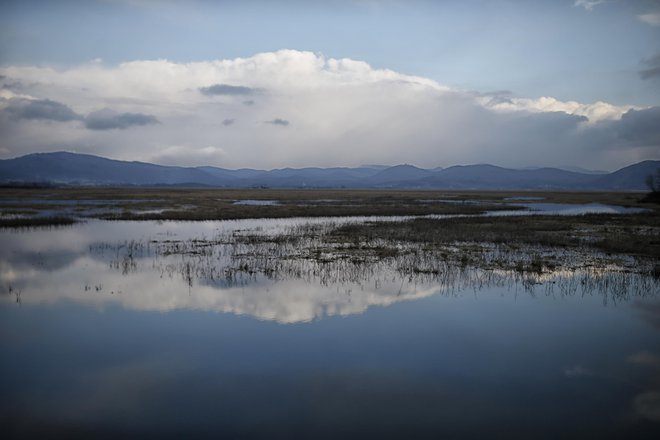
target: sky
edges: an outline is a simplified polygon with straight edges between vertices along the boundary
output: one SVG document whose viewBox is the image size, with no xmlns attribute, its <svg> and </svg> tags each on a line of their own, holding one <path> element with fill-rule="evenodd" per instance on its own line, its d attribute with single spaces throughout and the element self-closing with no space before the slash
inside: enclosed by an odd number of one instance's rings
<svg viewBox="0 0 660 440">
<path fill-rule="evenodd" d="M 465 0 L 461 1 L 387 0 L 191 1 L 122 0 L 0 1 L 0 160 L 37 152 L 67 151 L 171 165 L 272 169 L 281 167 L 387 165 L 407 163 L 425 168 L 481 163 L 517 168 L 544 166 L 612 170 L 646 159 L 660 159 L 660 0 Z"/>
</svg>

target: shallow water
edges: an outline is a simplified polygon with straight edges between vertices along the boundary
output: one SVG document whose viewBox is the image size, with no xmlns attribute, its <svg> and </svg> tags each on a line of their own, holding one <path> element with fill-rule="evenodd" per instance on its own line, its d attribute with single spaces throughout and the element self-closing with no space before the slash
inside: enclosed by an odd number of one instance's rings
<svg viewBox="0 0 660 440">
<path fill-rule="evenodd" d="M 413 276 L 398 271 L 396 259 L 356 265 L 344 258 L 325 264 L 300 258 L 280 260 L 283 244 L 265 244 L 259 256 L 249 255 L 256 247 L 245 243 L 250 236 L 274 237 L 300 228 L 379 220 L 375 218 L 335 218 L 204 222 L 89 222 L 71 227 L 0 232 L 0 353 L 0 422 L 10 437 L 73 436 L 250 437 L 479 438 L 496 436 L 534 438 L 655 438 L 660 431 L 660 301 L 656 283 L 637 276 L 608 277 L 607 271 L 588 274 L 578 272 L 554 273 L 530 283 L 523 279 L 469 268 L 434 276 Z M 227 271 L 261 258 L 278 262 L 278 272 Z M 621 291 L 608 288 L 618 279 L 624 280 Z"/>
<path fill-rule="evenodd" d="M 513 197 L 507 197 L 502 200 L 507 201 L 535 201 L 544 200 L 545 198 L 546 197 L 534 196 L 515 196 Z"/>
<path fill-rule="evenodd" d="M 233 202 L 234 205 L 242 205 L 263 206 L 273 206 L 278 205 L 281 203 L 279 201 L 275 200 L 253 200 L 248 199 L 244 200 L 238 200 Z"/>
<path fill-rule="evenodd" d="M 570 216 L 590 214 L 631 214 L 644 212 L 649 210 L 642 208 L 636 208 L 626 207 L 596 203 L 582 204 L 548 203 L 538 203 L 516 203 L 513 205 L 525 207 L 527 210 L 495 211 L 486 213 L 486 215 L 493 216 L 541 215 L 561 215 Z"/>
</svg>

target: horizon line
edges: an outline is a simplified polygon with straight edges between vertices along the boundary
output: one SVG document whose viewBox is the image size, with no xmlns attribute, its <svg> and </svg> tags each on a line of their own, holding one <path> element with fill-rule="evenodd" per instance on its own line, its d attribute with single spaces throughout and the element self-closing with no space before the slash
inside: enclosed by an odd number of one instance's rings
<svg viewBox="0 0 660 440">
<path fill-rule="evenodd" d="M 119 159 L 85 152 L 83 153 L 75 151 L 65 150 L 59 150 L 57 151 L 35 152 L 8 158 L 0 159 L 0 161 L 13 160 L 35 155 L 70 154 L 82 156 L 89 156 L 107 160 L 130 163 L 139 163 L 167 167 L 198 169 L 204 167 L 208 167 L 233 171 L 245 170 L 264 171 L 274 171 L 288 169 L 297 170 L 313 168 L 322 169 L 344 168 L 345 169 L 368 168 L 379 168 L 388 169 L 400 166 L 409 166 L 426 171 L 447 169 L 455 167 L 482 166 L 491 166 L 506 169 L 523 171 L 527 170 L 554 169 L 585 174 L 608 174 L 633 165 L 648 161 L 652 162 L 656 161 L 660 161 L 660 158 L 652 159 L 643 159 L 611 170 L 595 169 L 564 165 L 558 165 L 554 166 L 546 165 L 532 165 L 517 167 L 507 166 L 484 162 L 476 163 L 463 163 L 444 166 L 436 166 L 425 168 L 409 163 L 397 163 L 393 164 L 375 163 L 355 165 L 341 165 L 321 166 L 317 165 L 295 166 L 285 166 L 277 168 L 253 168 L 246 166 L 234 168 L 230 168 L 216 165 L 181 165 L 160 163 L 143 160 L 135 160 Z"/>
</svg>

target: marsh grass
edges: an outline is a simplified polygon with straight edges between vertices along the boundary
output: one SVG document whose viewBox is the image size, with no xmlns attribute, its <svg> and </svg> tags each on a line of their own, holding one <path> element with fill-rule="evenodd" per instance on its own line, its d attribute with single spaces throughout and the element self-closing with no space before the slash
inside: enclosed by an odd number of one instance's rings
<svg viewBox="0 0 660 440">
<path fill-rule="evenodd" d="M 524 245 L 529 245 L 553 248 L 590 248 L 608 253 L 631 255 L 653 259 L 658 259 L 660 255 L 660 216 L 654 212 L 639 214 L 621 215 L 545 216 L 493 217 L 469 217 L 438 219 L 419 218 L 401 222 L 380 222 L 344 225 L 333 231 L 329 236 L 329 240 L 361 242 L 379 239 L 391 242 L 405 241 L 426 246 L 444 246 L 454 243 L 471 243 L 477 245 L 484 243 L 506 244 L 512 250 Z"/>
<path fill-rule="evenodd" d="M 652 247 L 631 253 L 621 247 L 619 254 L 611 252 L 612 245 L 604 246 L 601 238 L 621 229 L 641 240 L 657 236 L 658 230 L 653 216 L 639 218 L 636 223 L 619 221 L 614 215 L 611 224 L 599 216 L 586 216 L 576 219 L 537 216 L 533 217 L 414 219 L 409 221 L 356 223 L 339 226 L 333 223 L 299 224 L 275 233 L 257 229 L 222 232 L 211 238 L 200 237 L 184 240 L 170 239 L 98 245 L 99 252 L 114 255 L 110 266 L 125 275 L 144 270 L 157 270 L 161 277 L 179 277 L 191 288 L 197 283 L 225 286 L 244 286 L 264 278 L 274 280 L 293 278 L 326 285 L 353 283 L 376 285 L 394 279 L 415 283 L 434 283 L 449 291 L 497 286 L 520 287 L 531 292 L 545 291 L 571 295 L 579 290 L 600 292 L 615 300 L 659 292 L 658 259 Z"/>
<path fill-rule="evenodd" d="M 653 205 L 639 203 L 642 193 L 630 193 L 490 191 L 386 190 L 332 189 L 213 189 L 190 188 L 3 188 L 0 192 L 0 213 L 18 212 L 31 213 L 37 216 L 46 209 L 53 216 L 98 218 L 113 220 L 210 220 L 264 218 L 389 215 L 471 214 L 504 209 L 519 209 L 505 199 L 518 196 L 539 198 L 548 203 L 601 203 L 632 207 L 648 207 Z M 276 205 L 257 206 L 234 204 L 240 200 L 277 201 Z"/>
<path fill-rule="evenodd" d="M 79 216 L 127 220 L 216 220 L 223 219 L 350 216 L 418 216 L 432 214 L 463 215 L 455 218 L 415 218 L 410 220 L 358 222 L 337 226 L 331 222 L 300 224 L 273 235 L 256 230 L 235 231 L 210 238 L 203 237 L 187 240 L 171 239 L 100 244 L 91 251 L 102 254 L 112 252 L 111 267 L 127 276 L 145 268 L 144 261 L 151 258 L 151 269 L 160 271 L 161 276 L 181 276 L 191 288 L 195 280 L 226 285 L 254 282 L 259 276 L 274 279 L 292 277 L 328 283 L 377 279 L 380 272 L 393 273 L 402 278 L 440 281 L 446 283 L 460 278 L 472 280 L 467 284 L 518 283 L 530 287 L 540 285 L 562 285 L 564 274 L 571 278 L 608 280 L 609 286 L 625 286 L 628 278 L 639 278 L 634 285 L 655 289 L 660 281 L 660 209 L 643 213 L 618 215 L 475 217 L 481 212 L 513 208 L 505 199 L 518 196 L 542 198 L 545 203 L 604 203 L 631 207 L 650 206 L 639 202 L 640 193 L 584 193 L 348 190 L 265 190 L 110 188 L 4 189 L 0 199 L 3 212 L 48 210 L 66 212 L 73 208 Z M 26 227 L 72 224 L 77 219 L 69 216 L 2 219 L 0 227 Z M 274 205 L 236 205 L 236 200 L 269 200 L 279 202 Z"/>
</svg>

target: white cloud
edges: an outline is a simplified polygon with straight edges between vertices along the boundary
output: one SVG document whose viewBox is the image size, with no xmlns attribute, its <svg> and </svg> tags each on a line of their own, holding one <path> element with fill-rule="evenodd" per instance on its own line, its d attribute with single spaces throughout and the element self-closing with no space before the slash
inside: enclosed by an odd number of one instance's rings
<svg viewBox="0 0 660 440">
<path fill-rule="evenodd" d="M 316 282 L 294 278 L 282 278 L 275 281 L 251 278 L 249 283 L 223 284 L 221 280 L 206 280 L 196 275 L 191 288 L 180 272 L 181 265 L 186 264 L 180 255 L 163 256 L 157 260 L 136 258 L 138 270 L 128 275 L 116 270 L 100 255 L 89 255 L 89 247 L 105 240 L 113 244 L 120 231 L 126 231 L 126 225 L 114 224 L 102 229 L 98 234 L 69 230 L 58 236 L 39 234 L 29 237 L 11 237 L 0 251 L 0 275 L 24 292 L 22 299 L 25 304 L 51 304 L 60 301 L 69 301 L 94 306 L 100 309 L 118 304 L 127 309 L 164 312 L 179 310 L 201 310 L 252 316 L 258 319 L 287 323 L 305 322 L 332 316 L 346 316 L 362 313 L 372 307 L 382 307 L 405 301 L 415 300 L 446 291 L 455 291 L 453 284 L 445 286 L 438 282 L 427 284 L 418 281 L 402 283 L 400 278 L 387 271 L 388 276 L 377 275 L 374 279 L 349 281 L 340 278 L 346 274 L 337 269 L 327 270 L 339 277 L 341 282 L 327 284 L 320 281 L 321 274 Z M 50 249 L 61 249 L 65 242 L 68 246 L 70 261 L 58 270 L 46 270 L 19 263 L 12 265 L 7 260 L 7 254 L 18 249 L 29 254 L 42 251 L 47 243 Z M 213 223 L 189 225 L 185 221 L 160 227 L 147 225 L 131 229 L 128 236 L 145 237 L 168 233 L 176 235 L 180 239 L 185 236 L 192 238 L 214 236 L 219 233 L 218 225 Z M 221 251 L 213 259 L 213 265 L 220 269 L 232 266 L 233 257 Z M 226 233 L 233 234 L 239 229 L 249 228 L 250 220 L 223 223 Z M 253 226 L 266 229 L 275 225 L 278 220 L 257 220 Z M 94 296 L 84 289 L 85 284 L 101 286 Z M 0 305 L 15 299 L 9 295 L 1 295 Z M 294 265 L 305 264 L 289 260 Z"/>
<path fill-rule="evenodd" d="M 168 146 L 161 148 L 151 156 L 146 158 L 147 161 L 165 165 L 190 166 L 198 166 L 201 164 L 221 164 L 226 153 L 222 148 L 214 146 L 208 146 L 199 148 L 192 146 L 174 145 L 176 146 Z"/>
<path fill-rule="evenodd" d="M 95 62 L 63 69 L 32 66 L 11 66 L 0 68 L 0 75 L 26 85 L 21 96 L 61 103 L 80 115 L 95 114 L 106 107 L 120 115 L 153 117 L 154 124 L 132 124 L 127 130 L 88 130 L 82 122 L 65 123 L 29 120 L 9 121 L 0 107 L 0 129 L 3 134 L 3 146 L 15 156 L 36 151 L 73 150 L 127 160 L 156 161 L 167 164 L 267 168 L 291 166 L 351 166 L 366 163 L 410 163 L 426 167 L 488 162 L 506 166 L 559 165 L 612 168 L 659 155 L 654 145 L 622 143 L 613 130 L 605 130 L 608 123 L 618 121 L 632 106 L 564 101 L 549 97 L 534 99 L 510 96 L 495 100 L 493 95 L 451 89 L 431 79 L 375 68 L 362 61 L 329 58 L 310 52 L 283 50 L 248 57 L 191 63 L 177 63 L 165 60 L 134 61 L 108 67 Z M 2 90 L 4 100 L 19 96 L 8 90 Z M 595 161 L 594 148 L 599 148 L 601 153 Z M 251 105 L 245 105 L 247 94 Z"/>
<path fill-rule="evenodd" d="M 537 99 L 517 98 L 510 98 L 503 102 L 498 102 L 491 104 L 482 98 L 483 104 L 498 111 L 518 111 L 541 112 L 563 112 L 567 114 L 586 117 L 590 123 L 594 123 L 605 120 L 609 120 L 620 119 L 624 113 L 632 109 L 639 109 L 639 107 L 631 106 L 617 106 L 604 102 L 600 101 L 588 104 L 579 103 L 574 101 L 560 101 L 551 97 L 542 97 Z"/>
<path fill-rule="evenodd" d="M 30 99 L 36 99 L 35 97 L 28 95 L 16 93 L 8 89 L 0 89 L 0 108 L 4 108 L 8 105 L 7 101 L 13 98 Z"/>
<path fill-rule="evenodd" d="M 605 2 L 605 0 L 575 0 L 574 7 L 582 7 L 586 10 L 589 11 L 593 10 L 596 6 Z"/>
<path fill-rule="evenodd" d="M 638 19 L 643 22 L 652 26 L 660 26 L 660 12 L 654 12 L 650 13 L 638 15 Z"/>
</svg>

